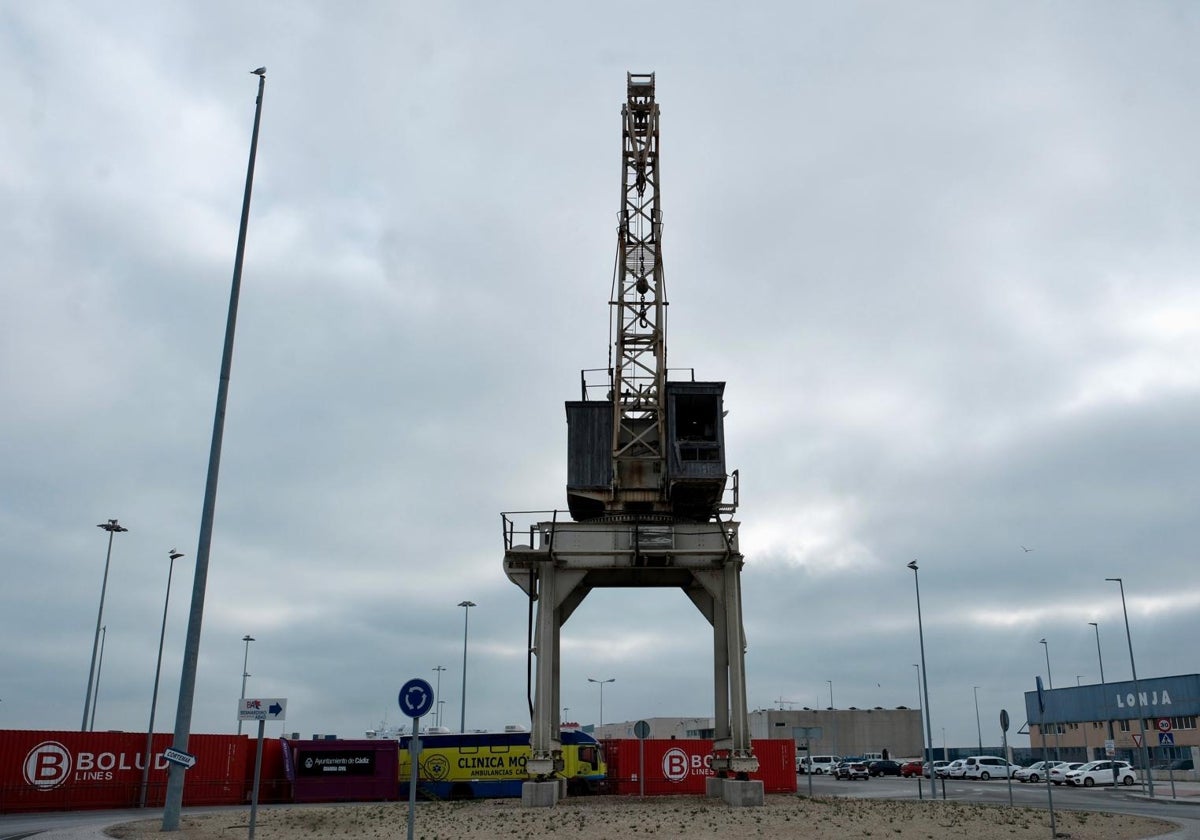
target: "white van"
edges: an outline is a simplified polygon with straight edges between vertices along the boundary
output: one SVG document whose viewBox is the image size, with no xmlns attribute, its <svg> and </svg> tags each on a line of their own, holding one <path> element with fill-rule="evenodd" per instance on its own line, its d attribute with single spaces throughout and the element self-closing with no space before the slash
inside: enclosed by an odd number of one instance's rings
<svg viewBox="0 0 1200 840">
<path fill-rule="evenodd" d="M 814 755 L 806 760 L 802 758 L 798 763 L 798 772 L 802 773 L 809 772 L 815 775 L 826 774 L 830 773 L 835 765 L 841 761 L 841 757 L 834 755 Z"/>
<path fill-rule="evenodd" d="M 1020 767 L 1009 764 L 1005 759 L 995 756 L 972 756 L 965 760 L 963 770 L 963 777 L 968 778 L 986 780 L 993 778 L 1007 778 Z"/>
</svg>

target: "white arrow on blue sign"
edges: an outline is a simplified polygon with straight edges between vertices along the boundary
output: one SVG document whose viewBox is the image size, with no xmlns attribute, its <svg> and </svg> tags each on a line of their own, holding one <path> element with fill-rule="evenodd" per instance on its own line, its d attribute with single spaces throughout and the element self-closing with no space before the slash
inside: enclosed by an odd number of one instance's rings
<svg viewBox="0 0 1200 840">
<path fill-rule="evenodd" d="M 434 694 L 432 686 L 425 680 L 418 678 L 413 678 L 404 683 L 399 693 L 398 700 L 400 708 L 405 715 L 412 718 L 422 717 L 432 709 L 434 702 Z"/>
</svg>

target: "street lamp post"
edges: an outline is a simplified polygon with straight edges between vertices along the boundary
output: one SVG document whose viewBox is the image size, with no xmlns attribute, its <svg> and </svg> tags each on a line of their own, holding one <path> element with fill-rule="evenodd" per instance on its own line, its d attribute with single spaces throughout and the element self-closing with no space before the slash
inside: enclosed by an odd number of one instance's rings
<svg viewBox="0 0 1200 840">
<path fill-rule="evenodd" d="M 833 685 L 832 680 L 826 680 L 829 687 L 830 697 L 830 710 L 832 715 L 831 722 L 832 737 L 831 741 L 834 754 L 837 754 L 837 723 L 836 712 L 834 702 Z"/>
<path fill-rule="evenodd" d="M 604 684 L 615 682 L 615 678 L 610 678 L 601 680 L 588 677 L 588 681 L 590 682 L 599 684 L 600 690 L 599 719 L 599 723 L 598 728 L 602 728 L 603 724 L 603 692 Z"/>
<path fill-rule="evenodd" d="M 93 731 L 94 727 L 96 708 L 98 704 L 98 698 L 103 659 L 104 650 L 106 639 L 106 625 L 101 628 L 101 639 L 98 664 L 96 670 L 95 688 L 92 699 L 91 718 L 87 731 Z"/>
<path fill-rule="evenodd" d="M 255 641 L 256 639 L 247 634 L 241 639 L 245 644 L 245 649 L 241 690 L 241 700 L 245 700 L 245 694 L 246 680 L 250 675 L 247 670 L 248 662 L 248 651 L 249 643 Z M 242 721 L 239 714 L 238 728 L 237 733 L 240 737 L 242 733 Z"/>
<path fill-rule="evenodd" d="M 467 677 L 467 648 L 469 613 L 469 609 L 478 605 L 468 600 L 464 600 L 457 605 L 464 608 L 464 632 L 463 655 L 462 690 L 460 722 L 460 733 L 465 733 L 465 712 Z"/>
<path fill-rule="evenodd" d="M 249 72 L 258 77 L 256 103 L 227 316 L 199 534 L 189 616 L 186 635 L 172 744 L 173 749 L 186 753 L 190 737 L 209 562 L 227 402 L 230 378 L 253 181 L 264 92 L 266 68 L 260 67 Z M 173 762 L 170 767 L 161 831 L 179 831 L 182 809 L 185 768 Z"/>
<path fill-rule="evenodd" d="M 1049 689 L 1053 690 L 1053 684 L 1049 657 L 1048 654 L 1048 644 L 1047 639 L 1043 638 L 1038 641 L 1044 648 L 1047 667 L 1047 677 Z M 1059 734 L 1059 726 L 1062 721 L 1054 721 L 1055 736 L 1055 760 L 1061 760 Z M 1043 722 L 1043 743 L 1045 749 L 1045 734 L 1044 730 L 1045 722 Z"/>
<path fill-rule="evenodd" d="M 439 698 L 437 708 L 435 715 L 435 726 L 440 728 L 441 724 L 441 702 L 440 685 L 441 673 L 447 669 L 439 664 L 433 669 L 437 674 L 436 683 L 435 698 Z"/>
<path fill-rule="evenodd" d="M 100 641 L 102 617 L 114 534 L 129 530 L 120 525 L 117 519 L 109 519 L 106 523 L 102 523 L 96 526 L 108 532 L 108 544 L 95 632 L 82 720 L 81 731 L 89 731 L 89 711 L 92 707 L 93 681 L 96 677 L 97 665 L 97 655 Z"/>
<path fill-rule="evenodd" d="M 1139 719 L 1138 718 L 1143 764 L 1148 786 L 1148 794 L 1150 798 L 1154 798 L 1154 788 L 1149 759 L 1149 752 L 1146 740 L 1145 725 L 1145 713 L 1142 702 L 1136 670 L 1123 585 L 1123 578 L 1105 578 L 1109 582 L 1117 582 L 1120 588 L 1121 598 L 1131 664 L 1131 669 L 1134 686 L 1134 693 L 1137 700 Z"/>
<path fill-rule="evenodd" d="M 928 763 L 930 770 L 931 779 L 933 775 L 932 757 L 933 749 L 932 744 L 928 745 L 928 751 L 927 751 L 924 731 L 921 732 L 922 742 L 922 771 L 917 775 L 918 785 L 918 791 L 919 799 L 923 799 L 922 784 L 924 773 L 924 766 Z M 916 670 L 916 675 L 918 694 L 918 708 L 923 716 L 921 696 L 921 668 L 919 663 L 914 663 L 913 666 Z"/>
<path fill-rule="evenodd" d="M 1104 674 L 1101 648 L 1097 622 L 1089 622 L 1089 626 L 1093 626 L 1095 633 L 1101 684 L 1103 694 L 1107 699 L 1107 693 Z M 1111 717 L 1107 717 L 1107 733 L 1108 741 L 1112 743 L 1115 748 L 1115 736 L 1113 722 Z M 1114 764 L 1113 768 L 1114 778 L 1114 782 L 1112 790 L 1116 791 L 1117 780 L 1119 773 L 1117 766 Z"/>
<path fill-rule="evenodd" d="M 146 804 L 148 785 L 148 779 L 152 755 L 153 737 L 158 689 L 159 687 L 163 649 L 174 561 L 185 555 L 173 549 L 169 553 L 169 570 L 161 629 L 153 688 L 149 722 L 147 735 L 139 801 L 139 807 L 144 808 Z"/>
<path fill-rule="evenodd" d="M 1048 644 L 1046 638 L 1039 639 L 1039 644 L 1044 646 L 1047 668 L 1048 688 L 1053 690 L 1053 683 L 1048 652 Z"/>
<path fill-rule="evenodd" d="M 983 755 L 983 750 L 981 729 L 978 699 L 978 686 L 973 686 L 974 696 L 975 710 L 977 721 L 977 730 L 979 754 Z"/>
<path fill-rule="evenodd" d="M 927 669 L 923 637 L 923 624 L 921 612 L 919 589 L 919 577 L 917 560 L 913 560 L 906 566 L 914 572 L 914 579 L 918 617 L 919 636 L 921 659 L 921 671 L 924 697 L 926 728 L 926 736 L 932 752 L 933 743 L 931 723 L 931 712 L 929 704 Z M 932 757 L 931 758 L 931 798 L 936 798 L 936 773 L 933 772 Z M 943 779 L 942 792 L 943 800 L 946 796 L 945 783 Z"/>
</svg>

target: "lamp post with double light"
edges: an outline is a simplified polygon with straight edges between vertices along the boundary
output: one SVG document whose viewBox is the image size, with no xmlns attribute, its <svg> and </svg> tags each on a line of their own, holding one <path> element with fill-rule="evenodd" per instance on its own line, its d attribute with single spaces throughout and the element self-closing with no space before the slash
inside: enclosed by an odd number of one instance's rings
<svg viewBox="0 0 1200 840">
<path fill-rule="evenodd" d="M 615 682 L 615 678 L 601 679 L 587 678 L 589 682 L 598 684 L 600 689 L 599 702 L 599 723 L 598 728 L 602 728 L 603 724 L 603 692 L 604 684 Z"/>
<path fill-rule="evenodd" d="M 152 694 L 152 698 L 146 743 L 139 801 L 139 807 L 144 808 L 146 804 L 149 771 L 152 758 L 153 737 L 158 689 L 160 680 L 161 666 L 171 585 L 173 574 L 173 565 L 175 560 L 185 555 L 172 548 L 169 553 L 169 570 L 164 607 Z"/>
<path fill-rule="evenodd" d="M 478 605 L 468 600 L 464 600 L 457 605 L 464 608 L 464 631 L 463 654 L 462 689 L 460 724 L 460 733 L 465 733 L 465 713 L 467 678 L 467 653 L 468 635 L 469 609 Z"/>
<path fill-rule="evenodd" d="M 92 698 L 94 682 L 97 678 L 97 656 L 100 644 L 101 626 L 114 534 L 128 531 L 128 529 L 120 525 L 117 519 L 109 519 L 106 523 L 102 523 L 96 526 L 108 532 L 108 543 L 98 612 L 92 653 L 89 669 L 89 673 L 81 726 L 81 731 L 89 731 L 89 712 L 92 708 Z"/>
</svg>

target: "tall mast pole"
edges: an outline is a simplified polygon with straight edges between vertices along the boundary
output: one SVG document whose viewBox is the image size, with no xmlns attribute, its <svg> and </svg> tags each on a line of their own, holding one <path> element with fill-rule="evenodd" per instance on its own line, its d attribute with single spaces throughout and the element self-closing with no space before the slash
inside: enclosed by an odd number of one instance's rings
<svg viewBox="0 0 1200 840">
<path fill-rule="evenodd" d="M 654 98 L 654 74 L 631 74 L 627 74 L 627 102 L 623 109 L 623 173 L 621 210 L 619 216 L 615 314 L 616 363 L 612 372 L 614 420 L 613 458 L 615 510 L 653 511 L 665 500 L 664 404 L 666 369 L 664 276 L 660 255 L 661 222 L 659 168 L 659 110 Z"/>
</svg>

